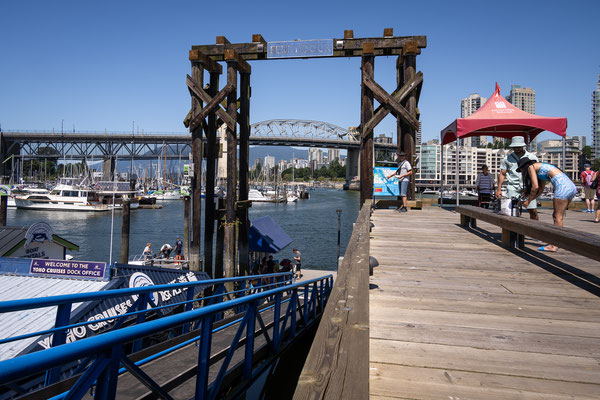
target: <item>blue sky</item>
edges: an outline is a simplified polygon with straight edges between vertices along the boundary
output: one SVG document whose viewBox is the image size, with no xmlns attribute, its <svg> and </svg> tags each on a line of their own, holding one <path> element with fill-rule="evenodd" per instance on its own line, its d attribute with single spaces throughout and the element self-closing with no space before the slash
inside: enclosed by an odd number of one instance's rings
<svg viewBox="0 0 600 400">
<path fill-rule="evenodd" d="M 396 36 L 427 35 L 429 45 L 417 58 L 417 69 L 424 73 L 424 85 L 419 104 L 424 140 L 439 137 L 440 130 L 460 115 L 460 99 L 474 92 L 488 98 L 498 81 L 505 97 L 513 83 L 536 89 L 536 111 L 538 115 L 568 117 L 568 135 L 591 135 L 591 93 L 596 87 L 600 70 L 600 46 L 598 26 L 600 1 L 500 1 L 492 2 L 426 1 L 305 1 L 301 2 L 271 1 L 239 1 L 228 7 L 225 2 L 179 1 L 4 1 L 0 5 L 0 121 L 2 129 L 60 130 L 64 119 L 64 130 L 99 131 L 131 131 L 134 120 L 136 130 L 151 132 L 186 132 L 182 122 L 189 109 L 190 101 L 184 78 L 190 71 L 188 52 L 192 45 L 214 43 L 216 35 L 224 35 L 232 42 L 250 42 L 252 33 L 260 33 L 267 41 L 341 38 L 345 29 L 353 29 L 355 37 L 380 37 L 387 26 L 393 28 Z M 251 122 L 280 118 L 322 120 L 346 127 L 359 125 L 360 117 L 360 58 L 253 61 Z M 375 78 L 390 93 L 395 87 L 395 58 L 376 57 Z M 394 132 L 396 123 L 389 116 L 375 130 L 376 134 Z"/>
</svg>

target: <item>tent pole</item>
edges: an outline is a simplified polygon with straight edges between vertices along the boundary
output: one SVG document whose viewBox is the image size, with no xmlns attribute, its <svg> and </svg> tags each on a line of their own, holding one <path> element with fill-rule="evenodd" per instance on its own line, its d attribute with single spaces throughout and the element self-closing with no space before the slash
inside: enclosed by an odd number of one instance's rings
<svg viewBox="0 0 600 400">
<path fill-rule="evenodd" d="M 563 137 L 562 146 L 562 169 L 566 174 L 566 137 L 567 136 Z"/>
<path fill-rule="evenodd" d="M 441 162 L 440 183 L 440 190 L 439 188 L 440 196 L 440 207 L 443 208 L 443 197 L 444 177 L 444 152 L 443 137 L 442 139 L 442 143 L 440 144 L 441 148 Z"/>
<path fill-rule="evenodd" d="M 456 137 L 456 206 L 459 206 L 459 144 L 458 137 Z"/>
</svg>

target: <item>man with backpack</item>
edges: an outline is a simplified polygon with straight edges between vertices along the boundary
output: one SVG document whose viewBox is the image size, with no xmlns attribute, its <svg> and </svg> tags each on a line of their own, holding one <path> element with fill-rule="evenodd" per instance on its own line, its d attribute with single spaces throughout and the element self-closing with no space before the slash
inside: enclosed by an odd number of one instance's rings
<svg viewBox="0 0 600 400">
<path fill-rule="evenodd" d="M 591 169 L 591 165 L 588 163 L 584 163 L 584 171 L 582 171 L 580 175 L 582 183 L 584 187 L 584 194 L 586 205 L 586 209 L 582 212 L 590 213 L 594 213 L 595 203 L 595 195 L 596 189 L 592 188 L 594 172 Z"/>
</svg>

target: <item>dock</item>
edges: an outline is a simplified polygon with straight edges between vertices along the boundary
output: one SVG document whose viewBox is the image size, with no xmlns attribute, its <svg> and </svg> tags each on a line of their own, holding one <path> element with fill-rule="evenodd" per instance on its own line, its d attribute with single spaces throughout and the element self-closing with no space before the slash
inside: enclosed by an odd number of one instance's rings
<svg viewBox="0 0 600 400">
<path fill-rule="evenodd" d="M 564 250 L 554 253 L 543 253 L 536 249 L 544 243 L 527 238 L 524 250 L 509 250 L 501 246 L 501 228 L 479 221 L 475 230 L 461 227 L 459 214 L 436 207 L 425 207 L 421 210 L 401 214 L 393 210 L 374 210 L 369 253 L 380 262 L 370 279 L 369 302 L 369 389 L 371 398 L 450 399 L 592 399 L 600 396 L 600 263 Z M 593 215 L 568 210 L 564 226 L 600 235 L 600 224 L 593 223 Z M 541 210 L 540 220 L 552 223 L 552 210 Z"/>
</svg>

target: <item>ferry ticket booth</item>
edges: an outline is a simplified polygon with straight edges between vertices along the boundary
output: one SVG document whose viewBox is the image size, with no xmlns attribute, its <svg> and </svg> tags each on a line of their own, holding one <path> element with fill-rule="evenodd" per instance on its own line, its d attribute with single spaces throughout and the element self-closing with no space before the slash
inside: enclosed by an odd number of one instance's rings
<svg viewBox="0 0 600 400">
<path fill-rule="evenodd" d="M 79 246 L 55 234 L 49 224 L 45 222 L 38 222 L 28 227 L 14 227 L 6 226 L 0 227 L 0 257 L 27 258 L 65 260 L 67 257 L 67 251 L 79 251 Z"/>
</svg>

